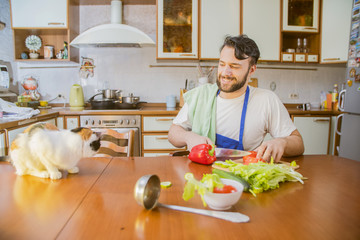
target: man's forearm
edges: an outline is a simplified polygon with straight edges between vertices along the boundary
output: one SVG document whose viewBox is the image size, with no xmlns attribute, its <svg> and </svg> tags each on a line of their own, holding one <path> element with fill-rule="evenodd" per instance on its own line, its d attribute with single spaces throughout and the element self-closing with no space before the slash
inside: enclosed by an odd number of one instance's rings
<svg viewBox="0 0 360 240">
<path fill-rule="evenodd" d="M 176 147 L 181 148 L 187 145 L 186 139 L 189 132 L 180 126 L 173 123 L 169 130 L 168 137 L 169 142 L 175 146 Z"/>
<path fill-rule="evenodd" d="M 284 152 L 284 156 L 290 157 L 293 156 L 298 156 L 304 153 L 304 146 L 303 141 L 301 135 L 298 130 L 295 130 L 290 136 L 286 137 L 286 143 L 287 141 L 286 147 Z"/>
</svg>

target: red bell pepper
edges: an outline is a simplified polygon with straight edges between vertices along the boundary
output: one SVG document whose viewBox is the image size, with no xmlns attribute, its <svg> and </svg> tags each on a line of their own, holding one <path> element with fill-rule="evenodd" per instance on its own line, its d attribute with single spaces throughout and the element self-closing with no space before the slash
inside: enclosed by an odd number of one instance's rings
<svg viewBox="0 0 360 240">
<path fill-rule="evenodd" d="M 208 165 L 213 163 L 216 159 L 215 151 L 215 147 L 214 145 L 206 144 L 201 144 L 197 145 L 192 148 L 190 153 L 188 157 L 191 161 L 199 163 Z"/>
</svg>

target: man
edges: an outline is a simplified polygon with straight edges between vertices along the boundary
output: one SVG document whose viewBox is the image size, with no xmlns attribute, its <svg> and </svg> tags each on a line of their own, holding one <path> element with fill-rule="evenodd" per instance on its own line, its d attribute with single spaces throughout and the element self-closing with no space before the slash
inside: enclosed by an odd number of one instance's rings
<svg viewBox="0 0 360 240">
<path fill-rule="evenodd" d="M 169 131 L 169 140 L 174 146 L 179 147 L 187 146 L 190 151 L 193 146 L 204 143 L 214 144 L 218 147 L 222 147 L 249 151 L 252 150 L 257 151 L 257 156 L 269 162 L 272 156 L 276 162 L 283 156 L 292 156 L 301 155 L 304 150 L 302 138 L 292 121 L 286 109 L 278 97 L 271 91 L 248 86 L 249 79 L 254 74 L 260 53 L 256 43 L 245 35 L 233 37 L 227 37 L 221 49 L 220 58 L 218 66 L 218 76 L 216 84 L 209 84 L 195 88 L 184 95 L 185 104 L 175 119 Z M 266 133 L 270 133 L 273 139 L 263 142 Z"/>
</svg>

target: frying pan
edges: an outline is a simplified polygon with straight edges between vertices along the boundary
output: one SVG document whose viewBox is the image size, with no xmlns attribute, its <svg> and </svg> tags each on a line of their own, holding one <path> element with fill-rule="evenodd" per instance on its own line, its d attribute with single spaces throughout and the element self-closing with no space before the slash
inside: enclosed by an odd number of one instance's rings
<svg viewBox="0 0 360 240">
<path fill-rule="evenodd" d="M 117 109 L 136 109 L 138 108 L 138 104 L 143 103 L 147 103 L 145 102 L 141 102 L 129 103 L 119 101 L 115 101 L 114 104 L 114 108 Z"/>
</svg>

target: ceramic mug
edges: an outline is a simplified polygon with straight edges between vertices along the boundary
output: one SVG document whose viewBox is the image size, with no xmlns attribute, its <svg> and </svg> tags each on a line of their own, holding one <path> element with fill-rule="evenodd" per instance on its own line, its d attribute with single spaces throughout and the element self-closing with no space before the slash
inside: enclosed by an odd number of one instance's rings
<svg viewBox="0 0 360 240">
<path fill-rule="evenodd" d="M 47 46 L 49 45 L 45 46 L 44 47 L 44 57 L 45 59 L 49 59 L 53 58 L 54 54 L 53 49 L 54 51 L 54 47 L 52 46 Z"/>
<path fill-rule="evenodd" d="M 169 108 L 175 108 L 176 106 L 176 99 L 174 95 L 170 95 L 166 96 L 166 107 Z"/>
</svg>

